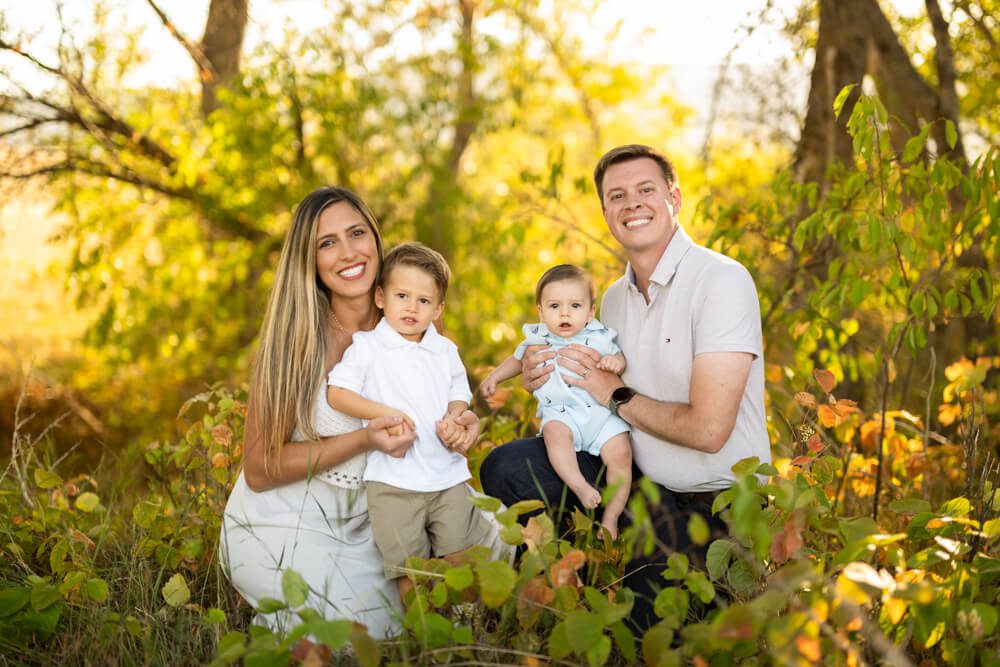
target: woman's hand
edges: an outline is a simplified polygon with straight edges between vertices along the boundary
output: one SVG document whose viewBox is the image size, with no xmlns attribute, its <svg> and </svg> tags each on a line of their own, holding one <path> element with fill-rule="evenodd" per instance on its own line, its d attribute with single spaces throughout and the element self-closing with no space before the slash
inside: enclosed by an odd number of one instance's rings
<svg viewBox="0 0 1000 667">
<path fill-rule="evenodd" d="M 522 360 L 522 368 L 523 386 L 529 392 L 535 391 L 548 381 L 550 375 L 554 370 L 553 365 L 543 365 L 545 361 L 551 360 L 557 356 L 550 346 L 544 345 L 533 345 L 526 348 Z"/>
<path fill-rule="evenodd" d="M 577 344 L 573 344 L 561 349 L 560 354 L 559 365 L 577 374 L 578 378 L 564 373 L 562 377 L 567 384 L 583 388 L 601 404 L 607 407 L 612 393 L 615 389 L 624 385 L 620 377 L 616 374 L 598 367 L 598 363 L 601 359 L 601 354 L 592 348 Z"/>
<path fill-rule="evenodd" d="M 477 440 L 480 430 L 480 424 L 479 419 L 472 411 L 467 409 L 454 418 L 447 417 L 436 422 L 436 433 L 446 448 L 464 455 Z"/>
<path fill-rule="evenodd" d="M 366 430 L 369 445 L 369 449 L 381 452 L 396 458 L 402 458 L 415 440 L 416 435 L 413 429 L 406 428 L 406 422 L 400 416 L 380 416 L 369 421 Z"/>
</svg>

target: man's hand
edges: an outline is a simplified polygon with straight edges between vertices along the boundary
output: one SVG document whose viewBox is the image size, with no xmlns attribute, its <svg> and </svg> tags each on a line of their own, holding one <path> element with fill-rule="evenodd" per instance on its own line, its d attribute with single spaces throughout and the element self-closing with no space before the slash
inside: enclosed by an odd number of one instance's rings
<svg viewBox="0 0 1000 667">
<path fill-rule="evenodd" d="M 601 404 L 607 406 L 613 391 L 624 384 L 617 374 L 597 367 L 602 357 L 595 349 L 578 344 L 574 344 L 561 349 L 558 362 L 560 366 L 575 373 L 581 377 L 576 377 L 566 374 L 562 376 L 565 382 L 569 385 L 583 388 Z"/>
<path fill-rule="evenodd" d="M 523 386 L 529 392 L 533 392 L 545 384 L 554 369 L 552 365 L 543 365 L 545 361 L 551 360 L 557 356 L 550 346 L 544 345 L 535 345 L 526 347 L 522 360 L 522 368 Z"/>
<path fill-rule="evenodd" d="M 396 458 L 402 458 L 416 438 L 414 430 L 408 427 L 401 416 L 379 416 L 369 421 L 366 428 L 369 449 L 381 452 Z M 402 432 L 393 432 L 402 430 Z"/>
<path fill-rule="evenodd" d="M 479 418 L 470 410 L 466 410 L 457 416 L 453 417 L 446 415 L 443 419 L 436 422 L 436 433 L 446 448 L 464 455 L 472 446 L 478 437 L 480 430 Z"/>
</svg>

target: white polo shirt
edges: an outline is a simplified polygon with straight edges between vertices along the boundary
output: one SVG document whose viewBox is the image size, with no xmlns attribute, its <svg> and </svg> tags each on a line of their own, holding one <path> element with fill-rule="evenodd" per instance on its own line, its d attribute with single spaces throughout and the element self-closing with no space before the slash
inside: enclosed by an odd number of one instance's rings
<svg viewBox="0 0 1000 667">
<path fill-rule="evenodd" d="M 711 454 L 678 445 L 633 428 L 632 433 L 634 460 L 642 472 L 656 482 L 677 492 L 702 492 L 728 488 L 735 479 L 730 467 L 742 459 L 756 455 L 763 463 L 771 460 L 765 413 L 763 345 L 759 303 L 752 277 L 740 263 L 694 243 L 682 228 L 678 228 L 653 272 L 648 290 L 649 304 L 637 288 L 632 267 L 606 290 L 601 307 L 601 321 L 619 332 L 618 341 L 628 362 L 622 380 L 643 395 L 665 402 L 689 403 L 691 375 L 695 356 L 710 352 L 745 352 L 755 355 L 731 436 L 719 452 Z"/>
<path fill-rule="evenodd" d="M 466 372 L 454 343 L 438 333 L 432 323 L 419 343 L 405 339 L 383 319 L 371 332 L 355 332 L 350 346 L 328 375 L 328 384 L 354 391 L 368 398 L 405 412 L 416 423 L 416 439 L 403 458 L 394 458 L 380 452 L 369 452 L 364 475 L 365 481 L 377 481 L 404 489 L 423 492 L 443 490 L 470 479 L 467 461 L 462 455 L 446 449 L 435 433 L 435 422 L 445 416 L 450 401 L 472 401 Z"/>
</svg>

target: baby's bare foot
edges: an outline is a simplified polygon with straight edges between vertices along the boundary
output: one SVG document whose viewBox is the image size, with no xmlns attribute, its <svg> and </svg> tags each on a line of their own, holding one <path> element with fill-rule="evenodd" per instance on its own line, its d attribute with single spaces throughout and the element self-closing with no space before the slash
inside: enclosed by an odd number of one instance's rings
<svg viewBox="0 0 1000 667">
<path fill-rule="evenodd" d="M 571 486 L 571 488 L 583 506 L 588 509 L 592 509 L 598 507 L 601 501 L 601 494 L 593 487 L 586 483 L 582 483 L 576 486 Z"/>
</svg>

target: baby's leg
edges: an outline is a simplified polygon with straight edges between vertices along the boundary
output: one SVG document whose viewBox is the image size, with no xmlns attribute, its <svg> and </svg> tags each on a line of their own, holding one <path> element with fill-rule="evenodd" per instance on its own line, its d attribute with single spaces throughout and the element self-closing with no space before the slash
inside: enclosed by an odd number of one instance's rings
<svg viewBox="0 0 1000 667">
<path fill-rule="evenodd" d="M 630 493 L 631 479 L 632 455 L 628 433 L 621 433 L 607 440 L 600 450 L 600 456 L 606 467 L 606 477 L 608 481 L 608 486 L 616 489 L 604 510 L 601 523 L 605 530 L 615 539 L 618 535 L 618 520 L 626 505 Z"/>
<path fill-rule="evenodd" d="M 601 495 L 586 479 L 580 471 L 573 445 L 573 434 L 569 427 L 557 421 L 550 421 L 541 429 L 548 457 L 553 469 L 573 492 L 585 508 L 595 508 L 600 504 Z"/>
</svg>

